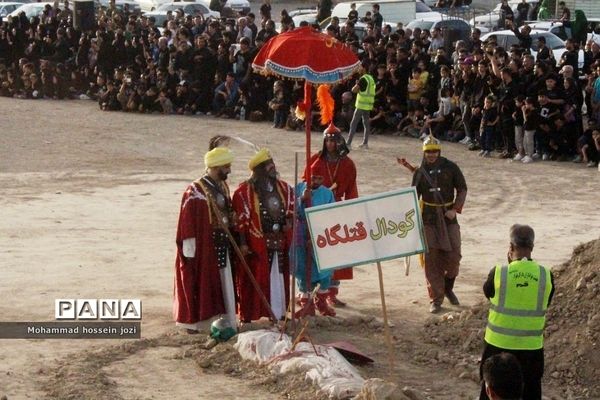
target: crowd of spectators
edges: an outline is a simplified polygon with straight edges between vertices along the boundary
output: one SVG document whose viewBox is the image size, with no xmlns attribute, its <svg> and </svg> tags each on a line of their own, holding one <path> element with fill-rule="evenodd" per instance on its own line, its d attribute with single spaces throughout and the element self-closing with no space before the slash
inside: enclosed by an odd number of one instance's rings
<svg viewBox="0 0 600 400">
<path fill-rule="evenodd" d="M 0 26 L 0 96 L 30 99 L 87 98 L 97 100 L 101 110 L 213 116 L 254 120 L 271 120 L 277 128 L 295 129 L 301 125 L 293 111 L 303 92 L 299 82 L 279 80 L 254 73 L 251 66 L 254 55 L 267 40 L 281 32 L 294 28 L 294 22 L 284 10 L 279 17 L 272 16 L 269 1 L 261 4 L 259 19 L 253 13 L 234 19 L 206 19 L 201 15 L 185 15 L 180 10 L 169 14 L 164 26 L 157 27 L 153 18 L 116 8 L 113 1 L 107 9 L 96 12 L 96 29 L 83 32 L 73 27 L 73 13 L 68 2 L 47 6 L 42 15 L 29 19 L 24 15 L 3 20 Z M 368 22 L 365 36 L 360 40 L 351 21 L 343 25 L 334 17 L 324 32 L 346 43 L 355 53 L 376 81 L 375 107 L 370 116 L 373 133 L 420 137 L 430 133 L 439 138 L 464 144 L 484 157 L 495 155 L 527 163 L 536 160 L 571 160 L 593 166 L 598 163 L 600 144 L 600 48 L 595 42 L 581 43 L 567 40 L 567 50 L 558 61 L 540 40 L 537 60 L 530 54 L 531 39 L 528 26 L 517 28 L 508 21 L 521 43 L 507 49 L 497 46 L 493 38 L 483 43 L 478 29 L 474 29 L 469 39 L 449 46 L 442 31 L 413 30 Z M 332 87 L 332 93 L 336 101 L 335 124 L 347 131 L 354 111 L 352 88 L 355 78 Z M 583 67 L 578 64 L 578 49 L 581 44 L 584 56 Z M 277 32 L 275 20 L 280 22 Z"/>
</svg>

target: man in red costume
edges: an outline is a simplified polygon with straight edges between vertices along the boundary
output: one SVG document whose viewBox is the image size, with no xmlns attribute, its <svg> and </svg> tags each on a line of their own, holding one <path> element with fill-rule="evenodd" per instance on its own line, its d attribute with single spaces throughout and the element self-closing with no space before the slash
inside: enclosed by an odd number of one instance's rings
<svg viewBox="0 0 600 400">
<path fill-rule="evenodd" d="M 293 213 L 293 189 L 285 182 L 279 179 L 271 154 L 267 149 L 261 149 L 249 162 L 249 168 L 252 172 L 251 177 L 240 185 L 233 194 L 233 205 L 236 217 L 236 226 L 239 233 L 240 248 L 257 282 L 270 305 L 274 316 L 278 319 L 285 317 L 289 296 L 289 275 L 288 252 L 291 241 L 291 232 Z M 265 316 L 270 317 L 271 313 L 261 301 L 259 295 L 245 272 L 241 271 L 237 276 L 240 318 L 244 324 Z"/>
<path fill-rule="evenodd" d="M 320 170 L 325 171 L 325 175 L 323 181 L 323 185 L 333 191 L 336 201 L 353 199 L 358 197 L 357 180 L 357 174 L 355 164 L 347 155 L 349 150 L 343 137 L 339 129 L 331 123 L 324 132 L 323 149 L 312 156 L 309 165 L 313 165 Z M 353 272 L 352 268 L 345 268 L 334 271 L 328 297 L 329 302 L 332 306 L 343 307 L 347 304 L 337 298 L 339 291 L 340 280 L 348 280 L 353 278 Z M 304 178 L 307 175 L 305 169 Z"/>
<path fill-rule="evenodd" d="M 173 311 L 176 324 L 187 329 L 189 333 L 197 333 L 200 327 L 200 322 L 225 312 L 230 326 L 236 328 L 235 301 L 230 256 L 230 244 L 224 229 L 229 227 L 233 220 L 233 211 L 229 191 L 226 180 L 231 170 L 233 155 L 229 149 L 219 146 L 209 151 L 204 158 L 206 169 L 206 174 L 189 185 L 182 198 L 176 241 L 177 249 L 175 268 L 174 297 Z"/>
</svg>

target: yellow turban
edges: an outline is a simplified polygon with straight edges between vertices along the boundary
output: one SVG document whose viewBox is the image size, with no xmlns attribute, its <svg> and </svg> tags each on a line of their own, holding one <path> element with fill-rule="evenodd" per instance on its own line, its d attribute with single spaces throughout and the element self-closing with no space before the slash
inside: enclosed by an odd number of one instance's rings
<svg viewBox="0 0 600 400">
<path fill-rule="evenodd" d="M 223 147 L 216 147 L 205 154 L 204 159 L 205 167 L 207 168 L 223 166 L 229 164 L 231 164 L 234 158 L 233 154 L 229 148 Z"/>
<path fill-rule="evenodd" d="M 423 151 L 441 151 L 441 145 L 440 141 L 436 139 L 433 135 L 430 134 L 423 142 Z"/>
<path fill-rule="evenodd" d="M 250 170 L 254 170 L 255 167 L 264 162 L 268 160 L 272 159 L 270 152 L 267 148 L 263 148 L 257 152 L 249 161 L 248 166 Z"/>
</svg>

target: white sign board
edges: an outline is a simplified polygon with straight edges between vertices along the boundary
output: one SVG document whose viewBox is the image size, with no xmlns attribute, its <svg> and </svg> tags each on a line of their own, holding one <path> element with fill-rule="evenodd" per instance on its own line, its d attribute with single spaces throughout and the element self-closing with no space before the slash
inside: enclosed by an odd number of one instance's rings
<svg viewBox="0 0 600 400">
<path fill-rule="evenodd" d="M 397 258 L 425 252 L 426 248 L 422 221 L 415 187 L 391 191 L 341 202 L 308 208 L 306 214 L 316 262 L 319 270 L 330 270 Z"/>
</svg>

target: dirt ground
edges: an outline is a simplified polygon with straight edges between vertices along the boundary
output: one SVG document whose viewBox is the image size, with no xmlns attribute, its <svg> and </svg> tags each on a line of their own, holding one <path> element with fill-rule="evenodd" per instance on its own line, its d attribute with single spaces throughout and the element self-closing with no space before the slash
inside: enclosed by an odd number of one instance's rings
<svg viewBox="0 0 600 400">
<path fill-rule="evenodd" d="M 218 397 L 233 399 L 317 398 L 312 387 L 290 377 L 285 385 L 261 369 L 253 369 L 231 354 L 224 358 L 214 356 L 231 345 L 220 345 L 211 351 L 203 349 L 204 337 L 183 335 L 173 325 L 171 314 L 175 232 L 181 194 L 189 182 L 201 175 L 208 138 L 217 133 L 238 136 L 271 148 L 282 178 L 293 183 L 293 153 L 304 151 L 304 134 L 271 129 L 268 123 L 255 124 L 207 117 L 172 117 L 99 112 L 96 103 L 85 101 L 24 101 L 1 98 L 0 103 L 0 194 L 0 321 L 53 321 L 55 298 L 141 298 L 143 303 L 142 341 L 3 340 L 0 346 L 0 394 L 11 400 L 28 398 L 191 399 Z M 505 260 L 510 224 L 530 223 L 536 231 L 535 259 L 552 267 L 568 260 L 575 246 L 598 237 L 598 171 L 570 163 L 547 162 L 525 165 L 498 159 L 482 159 L 459 144 L 444 144 L 443 154 L 461 165 L 470 189 L 461 221 L 463 240 L 463 260 L 456 288 L 462 307 L 444 306 L 446 311 L 462 311 L 482 300 L 481 286 L 491 266 Z M 431 322 L 423 274 L 413 256 L 410 274 L 407 278 L 401 260 L 383 263 L 387 304 L 394 338 L 395 369 L 390 369 L 380 321 L 381 311 L 376 267 L 372 264 L 356 268 L 354 280 L 343 284 L 341 297 L 351 306 L 339 312 L 339 319 L 318 319 L 311 331 L 317 343 L 348 339 L 377 362 L 360 370 L 364 377 L 378 377 L 413 389 L 428 399 L 472 399 L 479 391 L 473 375 L 477 368 L 476 356 L 466 360 L 460 372 L 442 361 L 446 354 L 422 336 Z M 351 152 L 358 169 L 359 193 L 371 194 L 410 185 L 410 175 L 395 163 L 396 155 L 420 162 L 420 144 L 414 139 L 378 136 L 371 138 L 370 149 Z M 250 150 L 237 146 L 230 183 L 233 188 L 246 177 Z M 551 381 L 544 387 L 547 398 L 561 398 Z M 321 133 L 313 133 L 313 152 L 320 147 Z M 464 340 L 481 341 L 480 336 Z"/>
</svg>

